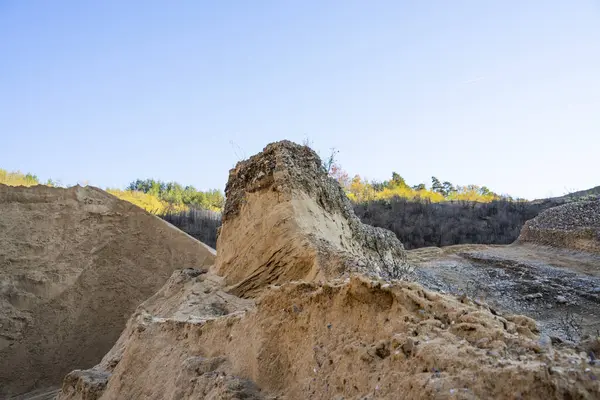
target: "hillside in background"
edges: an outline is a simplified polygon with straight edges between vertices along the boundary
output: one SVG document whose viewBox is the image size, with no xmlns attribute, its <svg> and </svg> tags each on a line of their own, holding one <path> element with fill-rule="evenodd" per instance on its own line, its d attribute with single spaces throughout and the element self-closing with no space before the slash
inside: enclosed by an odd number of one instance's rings
<svg viewBox="0 0 600 400">
<path fill-rule="evenodd" d="M 391 230 L 404 244 L 407 249 L 411 249 L 430 246 L 444 246 L 462 244 L 509 244 L 517 239 L 525 222 L 535 217 L 542 211 L 565 203 L 588 200 L 600 197 L 600 186 L 591 189 L 570 193 L 560 197 L 529 201 L 495 193 L 485 186 L 470 185 L 462 186 L 446 181 L 442 182 L 437 177 L 432 177 L 432 183 L 429 188 L 424 184 L 409 186 L 399 174 L 393 172 L 391 181 L 369 183 L 357 176 L 348 181 L 347 174 L 334 162 L 330 169 L 330 175 L 345 188 L 349 198 L 353 200 L 355 212 L 362 222 Z"/>
<path fill-rule="evenodd" d="M 538 215 L 542 211 L 559 204 L 551 201 L 535 203 L 502 199 L 486 203 L 462 201 L 435 203 L 424 200 L 415 201 L 404 198 L 397 197 L 387 200 L 375 200 L 354 205 L 355 212 L 362 222 L 391 230 L 404 244 L 407 249 L 434 246 L 439 247 L 460 244 L 509 244 L 516 240 L 524 223 Z"/>
<path fill-rule="evenodd" d="M 442 182 L 434 176 L 430 187 L 423 184 L 409 186 L 401 176 L 394 172 L 391 180 L 382 182 L 374 181 L 369 182 L 358 175 L 351 179 L 347 175 L 332 158 L 329 163 L 323 163 L 323 167 L 328 171 L 330 176 L 337 180 L 344 189 L 349 199 L 356 204 L 368 203 L 374 201 L 401 198 L 413 201 L 421 201 L 437 203 L 462 201 L 483 203 L 487 203 L 501 199 L 512 200 L 511 196 L 502 196 L 495 193 L 485 186 L 469 185 L 455 185 L 447 181 Z M 200 191 L 192 186 L 184 186 L 176 182 L 167 182 L 151 179 L 137 179 L 129 184 L 125 189 L 111 188 L 106 189 L 111 194 L 135 204 L 149 212 L 160 215 L 169 212 L 175 212 L 184 211 L 190 208 L 211 210 L 217 212 L 222 210 L 225 201 L 223 193 L 219 190 Z M 52 186 L 64 186 L 57 182 L 50 180 L 44 183 L 39 180 L 37 176 L 29 173 L 11 172 L 0 169 L 0 183 L 15 186 L 30 186 L 40 184 Z"/>
<path fill-rule="evenodd" d="M 592 200 L 600 198 L 600 186 L 596 186 L 596 187 L 584 190 L 579 191 L 571 192 L 559 197 L 555 197 L 550 199 L 541 199 L 535 200 L 532 202 L 543 202 L 549 200 L 557 202 L 562 202 L 560 203 L 566 202 L 586 200 Z"/>
</svg>

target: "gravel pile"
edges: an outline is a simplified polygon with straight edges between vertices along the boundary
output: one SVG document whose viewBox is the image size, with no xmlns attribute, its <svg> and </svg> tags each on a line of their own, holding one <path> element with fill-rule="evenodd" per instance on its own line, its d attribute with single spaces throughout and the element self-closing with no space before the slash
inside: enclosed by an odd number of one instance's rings
<svg viewBox="0 0 600 400">
<path fill-rule="evenodd" d="M 600 200 L 569 203 L 546 210 L 541 213 L 535 218 L 527 222 L 522 229 L 518 242 L 532 242 L 537 244 L 595 253 L 600 253 Z"/>
<path fill-rule="evenodd" d="M 535 218 L 527 223 L 531 228 L 541 229 L 578 230 L 588 228 L 596 230 L 600 230 L 600 200 L 598 201 L 586 201 L 569 203 L 546 210 L 542 212 Z"/>
</svg>

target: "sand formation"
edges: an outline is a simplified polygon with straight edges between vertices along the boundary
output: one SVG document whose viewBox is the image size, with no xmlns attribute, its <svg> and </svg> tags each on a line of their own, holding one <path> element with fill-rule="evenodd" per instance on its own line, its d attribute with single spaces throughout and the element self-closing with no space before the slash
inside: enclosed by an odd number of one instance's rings
<svg viewBox="0 0 600 400">
<path fill-rule="evenodd" d="M 70 372 L 63 381 L 61 399 L 110 399 L 133 398 L 156 399 L 297 399 L 496 398 L 593 399 L 600 393 L 600 367 L 589 363 L 588 357 L 569 348 L 554 349 L 551 343 L 539 337 L 535 321 L 523 316 L 502 314 L 464 296 L 458 297 L 427 291 L 416 283 L 393 281 L 395 267 L 404 275 L 406 265 L 403 248 L 388 232 L 363 226 L 354 217 L 340 190 L 319 167 L 318 157 L 309 149 L 286 141 L 269 145 L 261 154 L 239 164 L 230 174 L 223 228 L 219 234 L 216 264 L 210 271 L 187 269 L 176 272 L 157 294 L 139 306 L 118 341 L 95 368 Z"/>
<path fill-rule="evenodd" d="M 353 272 L 384 278 L 400 278 L 411 271 L 406 262 L 404 248 L 394 234 L 387 230 L 362 224 L 355 215 L 351 205 L 338 183 L 327 176 L 316 153 L 308 147 L 300 146 L 288 141 L 267 145 L 263 152 L 239 163 L 230 173 L 226 189 L 226 202 L 217 245 L 219 252 L 214 272 L 225 277 L 233 293 L 245 297 L 253 297 L 268 284 L 302 280 L 308 281 L 321 280 Z"/>
<path fill-rule="evenodd" d="M 208 266 L 214 262 L 214 251 L 163 221 L 130 204 L 96 188 L 78 186 L 67 189 L 38 186 L 26 188 L 0 185 L 0 398 L 60 382 L 63 376 L 77 366 L 92 366 L 109 350 L 119 336 L 136 307 L 160 288 L 176 268 Z"/>
<path fill-rule="evenodd" d="M 520 242 L 532 242 L 538 244 L 587 252 L 600 253 L 600 199 L 587 201 L 576 201 L 551 208 L 542 212 L 537 217 L 525 223 L 518 240 Z"/>
</svg>

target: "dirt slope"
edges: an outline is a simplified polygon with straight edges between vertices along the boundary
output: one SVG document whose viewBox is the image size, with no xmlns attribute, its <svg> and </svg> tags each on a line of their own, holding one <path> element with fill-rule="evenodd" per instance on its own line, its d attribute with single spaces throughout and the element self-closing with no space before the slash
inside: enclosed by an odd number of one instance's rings
<svg viewBox="0 0 600 400">
<path fill-rule="evenodd" d="M 231 170 L 226 188 L 226 201 L 221 228 L 217 244 L 219 251 L 214 272 L 226 277 L 227 283 L 233 286 L 232 293 L 246 297 L 256 296 L 268 283 L 279 283 L 300 279 L 311 281 L 337 277 L 352 271 L 387 278 L 400 278 L 409 268 L 405 261 L 404 248 L 392 232 L 360 223 L 354 213 L 351 205 L 337 182 L 327 176 L 316 153 L 308 147 L 297 145 L 287 140 L 270 144 L 259 154 L 239 163 Z"/>
<path fill-rule="evenodd" d="M 99 189 L 91 187 L 76 187 L 65 189 L 38 186 L 26 188 L 0 185 L 0 397 L 24 392 L 39 387 L 60 383 L 62 377 L 72 369 L 94 365 L 113 346 L 132 311 L 161 287 L 176 268 L 208 266 L 214 262 L 214 251 L 150 214 Z"/>
<path fill-rule="evenodd" d="M 556 349 L 538 336 L 535 322 L 527 317 L 510 315 L 500 316 L 466 298 L 461 299 L 428 291 L 413 283 L 384 284 L 359 277 L 325 283 L 289 283 L 266 290 L 255 306 L 252 301 L 239 299 L 225 293 L 218 277 L 184 271 L 176 274 L 157 297 L 142 305 L 131 319 L 117 344 L 93 370 L 72 372 L 65 378 L 60 399 L 251 399 L 466 399 L 504 399 L 527 398 L 552 399 L 594 399 L 600 391 L 600 366 L 590 365 L 586 356 L 570 349 Z"/>
<path fill-rule="evenodd" d="M 537 244 L 596 253 L 600 253 L 600 199 L 591 201 L 578 201 L 551 208 L 541 212 L 537 217 L 525 223 L 517 242 L 529 242 Z"/>
</svg>

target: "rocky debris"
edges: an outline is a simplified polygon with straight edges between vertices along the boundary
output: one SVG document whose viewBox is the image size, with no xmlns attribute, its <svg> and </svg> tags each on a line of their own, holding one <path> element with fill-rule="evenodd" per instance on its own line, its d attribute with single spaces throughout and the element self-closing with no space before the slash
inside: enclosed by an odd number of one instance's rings
<svg viewBox="0 0 600 400">
<path fill-rule="evenodd" d="M 559 295 L 555 297 L 557 303 L 562 304 L 568 303 L 567 302 L 567 298 L 565 296 Z"/>
<path fill-rule="evenodd" d="M 453 296 L 429 292 L 416 283 L 399 282 L 387 285 L 361 277 L 318 283 L 293 282 L 267 288 L 255 306 L 251 300 L 224 316 L 206 316 L 199 307 L 185 318 L 180 309 L 169 311 L 179 313 L 177 319 L 155 309 L 162 303 L 175 304 L 202 297 L 202 285 L 212 285 L 212 291 L 227 297 L 217 278 L 209 274 L 202 282 L 181 273 L 173 277 L 162 291 L 161 302 L 144 303 L 132 318 L 118 343 L 96 369 L 109 373 L 108 384 L 99 399 L 128 398 L 160 399 L 167 398 L 285 399 L 378 398 L 402 398 L 421 399 L 442 397 L 454 390 L 458 398 L 563 398 L 568 397 L 593 398 L 600 389 L 600 366 L 590 364 L 587 354 L 568 348 L 554 348 L 538 332 L 535 322 L 526 317 L 507 314 L 502 316 L 495 315 L 486 308 Z M 84 392 L 71 380 L 66 380 L 60 399 L 84 399 L 70 394 Z"/>
<path fill-rule="evenodd" d="M 531 294 L 529 294 L 524 296 L 524 299 L 531 300 L 536 299 L 543 298 L 543 294 L 539 292 Z"/>
<path fill-rule="evenodd" d="M 214 251 L 156 217 L 99 189 L 91 187 L 53 188 L 45 186 L 15 187 L 0 185 L 0 398 L 58 384 L 67 373 L 75 368 L 85 368 L 96 364 L 115 342 L 135 308 L 163 285 L 176 268 L 209 266 L 215 259 Z"/>
<path fill-rule="evenodd" d="M 302 279 L 311 281 L 337 277 L 353 272 L 386 279 L 401 279 L 410 272 L 402 245 L 391 231 L 362 224 L 355 215 L 352 206 L 338 183 L 327 175 L 318 156 L 311 148 L 285 141 L 270 144 L 260 153 L 238 164 L 230 172 L 226 190 L 226 202 L 217 245 L 218 251 L 215 272 L 226 277 L 232 293 L 246 297 L 256 297 L 267 285 Z"/>
<path fill-rule="evenodd" d="M 566 248 L 589 252 L 600 253 L 600 200 L 574 202 L 551 208 L 542 212 L 537 217 L 525 223 L 518 240 L 520 242 L 531 242 L 543 245 Z"/>
<path fill-rule="evenodd" d="M 468 245 L 455 248 L 453 252 L 432 257 L 418 264 L 416 271 L 416 280 L 430 289 L 465 296 L 472 301 L 487 304 L 498 313 L 520 313 L 536 319 L 542 332 L 550 337 L 570 342 L 586 335 L 596 334 L 600 327 L 600 297 L 595 290 L 600 284 L 600 256 L 592 253 L 577 253 L 570 250 L 526 244 L 507 246 Z M 408 257 L 412 257 L 410 250 Z"/>
<path fill-rule="evenodd" d="M 77 398 L 84 400 L 97 400 L 105 390 L 110 374 L 105 371 L 99 370 L 92 369 L 84 371 L 80 370 L 75 370 L 69 373 L 64 379 L 61 393 L 62 399 Z"/>
</svg>

